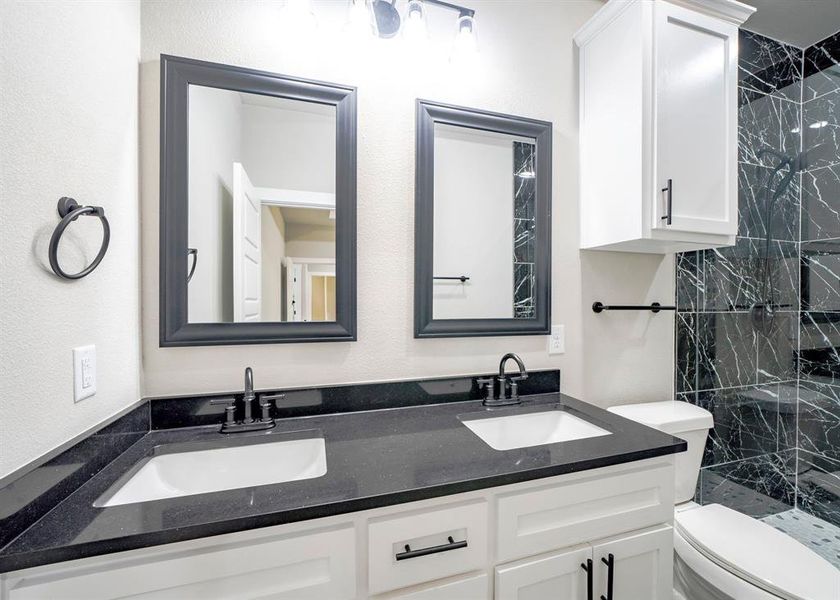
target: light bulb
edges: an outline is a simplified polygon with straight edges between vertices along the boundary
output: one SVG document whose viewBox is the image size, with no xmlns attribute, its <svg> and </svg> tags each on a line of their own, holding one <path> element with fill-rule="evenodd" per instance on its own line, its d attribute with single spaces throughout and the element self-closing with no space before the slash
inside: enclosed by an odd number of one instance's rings
<svg viewBox="0 0 840 600">
<path fill-rule="evenodd" d="M 367 0 L 350 0 L 345 30 L 354 37 L 363 39 L 376 36 L 376 23 Z"/>
<path fill-rule="evenodd" d="M 457 22 L 457 32 L 453 47 L 452 61 L 460 63 L 468 63 L 474 60 L 478 52 L 476 35 L 477 35 L 475 18 L 468 15 L 462 15 Z"/>
<path fill-rule="evenodd" d="M 420 0 L 410 0 L 402 27 L 402 34 L 405 39 L 412 43 L 418 42 L 424 40 L 428 37 L 424 6 Z"/>
</svg>

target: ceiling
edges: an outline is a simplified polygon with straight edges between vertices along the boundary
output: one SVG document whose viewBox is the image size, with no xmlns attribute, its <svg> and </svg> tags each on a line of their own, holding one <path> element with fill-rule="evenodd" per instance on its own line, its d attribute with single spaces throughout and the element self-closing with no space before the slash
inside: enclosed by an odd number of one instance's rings
<svg viewBox="0 0 840 600">
<path fill-rule="evenodd" d="M 332 211 L 327 209 L 318 209 L 294 207 L 273 207 L 271 208 L 280 211 L 286 224 L 293 224 L 311 225 L 334 228 L 336 221 L 333 214 L 331 218 Z"/>
<path fill-rule="evenodd" d="M 757 8 L 756 12 L 744 23 L 743 28 L 801 48 L 806 48 L 840 31 L 840 0 L 739 0 Z"/>
</svg>

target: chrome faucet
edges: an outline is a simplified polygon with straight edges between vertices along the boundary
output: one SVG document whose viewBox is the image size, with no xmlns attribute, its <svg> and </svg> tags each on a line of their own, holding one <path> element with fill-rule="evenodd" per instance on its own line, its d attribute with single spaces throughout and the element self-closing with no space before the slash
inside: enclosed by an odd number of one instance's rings
<svg viewBox="0 0 840 600">
<path fill-rule="evenodd" d="M 513 353 L 507 353 L 501 359 L 497 378 L 489 377 L 476 380 L 485 389 L 485 397 L 483 402 L 484 406 L 503 406 L 521 404 L 518 390 L 519 382 L 528 378 L 528 374 L 524 363 L 520 357 Z M 509 377 L 505 374 L 505 367 L 509 360 L 515 361 L 519 370 L 517 375 Z M 498 396 L 495 390 L 498 383 Z M 510 394 L 508 397 L 508 389 L 510 389 Z"/>
<path fill-rule="evenodd" d="M 235 417 L 236 407 L 236 397 L 219 398 L 211 400 L 210 404 L 225 404 L 225 419 L 220 431 L 224 433 L 231 433 L 269 429 L 275 426 L 275 420 L 270 415 L 271 402 L 283 398 L 283 394 L 272 395 L 264 394 L 259 397 L 259 407 L 261 411 L 261 418 L 254 420 L 252 406 L 256 396 L 254 391 L 253 372 L 252 367 L 246 367 L 244 378 L 244 392 L 242 400 L 243 408 L 243 419 L 238 421 Z"/>
</svg>

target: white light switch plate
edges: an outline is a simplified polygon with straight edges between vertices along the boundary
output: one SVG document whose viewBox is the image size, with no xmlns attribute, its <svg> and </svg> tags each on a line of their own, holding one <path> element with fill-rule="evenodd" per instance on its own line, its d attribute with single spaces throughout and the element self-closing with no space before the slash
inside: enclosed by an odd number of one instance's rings
<svg viewBox="0 0 840 600">
<path fill-rule="evenodd" d="M 548 352 L 550 355 L 561 354 L 565 353 L 565 330 L 564 325 L 552 325 L 551 329 L 551 333 L 548 339 Z"/>
<path fill-rule="evenodd" d="M 78 347 L 73 349 L 74 381 L 74 401 L 78 402 L 96 394 L 96 352 L 95 345 Z"/>
</svg>

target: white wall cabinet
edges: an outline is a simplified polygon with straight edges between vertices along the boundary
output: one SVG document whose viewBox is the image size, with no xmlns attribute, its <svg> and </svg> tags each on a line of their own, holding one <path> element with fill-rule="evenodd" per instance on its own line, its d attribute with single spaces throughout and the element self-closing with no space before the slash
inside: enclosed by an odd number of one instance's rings
<svg viewBox="0 0 840 600">
<path fill-rule="evenodd" d="M 587 600 L 587 577 L 580 564 L 592 559 L 595 599 L 608 588 L 607 568 L 600 558 L 614 555 L 614 598 L 664 600 L 672 593 L 674 462 L 671 456 L 338 516 L 105 555 L 0 575 L 0 600 L 20 600 L 48 598 L 99 600 L 127 598 L 151 600 L 228 599 L 290 599 L 349 600 L 353 599 L 486 600 L 491 598 Z"/>
<path fill-rule="evenodd" d="M 738 27 L 754 9 L 730 0 L 611 0 L 574 36 L 579 49 L 580 105 L 580 190 L 581 248 L 660 253 L 733 245 L 738 225 L 737 130 Z"/>
</svg>

